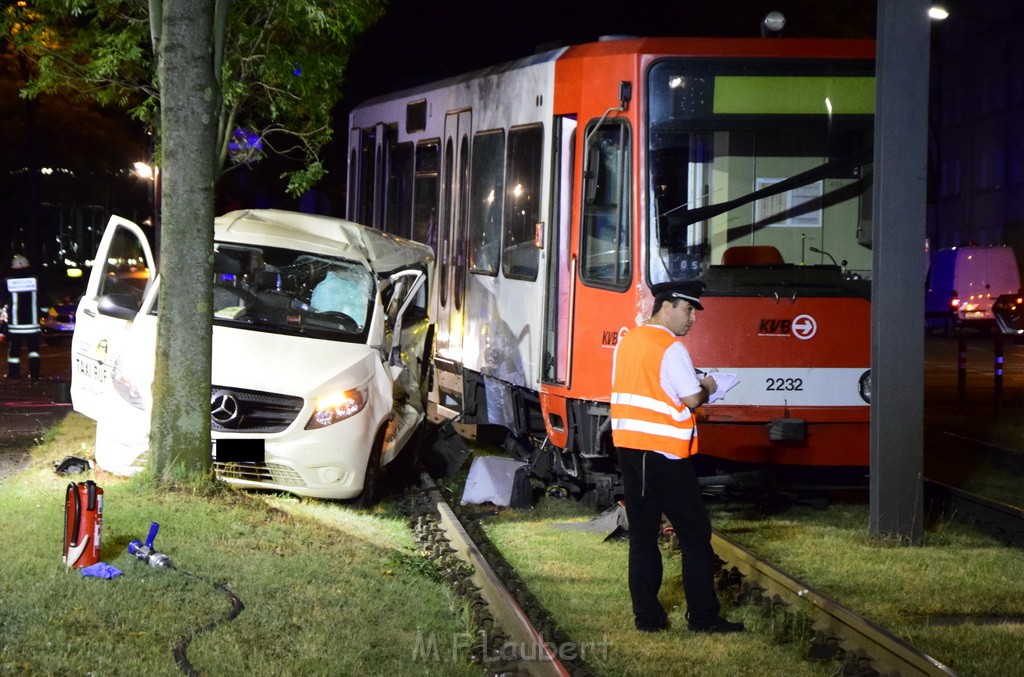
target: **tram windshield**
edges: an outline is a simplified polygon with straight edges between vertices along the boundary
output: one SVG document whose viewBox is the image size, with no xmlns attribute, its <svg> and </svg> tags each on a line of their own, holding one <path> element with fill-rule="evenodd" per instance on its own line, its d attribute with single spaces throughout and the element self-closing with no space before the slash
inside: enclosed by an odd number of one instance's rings
<svg viewBox="0 0 1024 677">
<path fill-rule="evenodd" d="M 872 129 L 875 85 L 871 63 L 811 60 L 763 61 L 667 59 L 655 63 L 648 72 L 648 129 L 647 142 L 649 282 L 700 277 L 710 266 L 736 264 L 838 265 L 848 277 L 870 278 L 870 249 Z M 745 252 L 744 258 L 729 255 Z"/>
</svg>

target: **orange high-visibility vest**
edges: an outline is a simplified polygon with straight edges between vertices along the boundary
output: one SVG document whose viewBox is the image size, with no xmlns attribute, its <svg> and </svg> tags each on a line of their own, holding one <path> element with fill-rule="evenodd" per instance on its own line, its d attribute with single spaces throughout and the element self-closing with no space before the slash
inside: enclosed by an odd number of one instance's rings
<svg viewBox="0 0 1024 677">
<path fill-rule="evenodd" d="M 675 404 L 662 387 L 660 381 L 660 369 L 665 353 L 677 340 L 671 333 L 660 328 L 643 325 L 629 331 L 619 341 L 616 352 L 611 399 L 611 418 L 613 442 L 616 447 L 659 451 L 685 458 L 697 453 L 698 447 L 695 415 L 684 403 Z"/>
</svg>

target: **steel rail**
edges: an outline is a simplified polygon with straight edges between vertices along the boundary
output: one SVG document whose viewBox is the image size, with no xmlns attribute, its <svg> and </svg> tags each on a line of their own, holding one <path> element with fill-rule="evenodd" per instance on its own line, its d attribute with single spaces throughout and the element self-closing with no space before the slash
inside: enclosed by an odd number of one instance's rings
<svg viewBox="0 0 1024 677">
<path fill-rule="evenodd" d="M 562 663 L 557 654 L 557 649 L 547 642 L 511 594 L 468 533 L 429 475 L 423 474 L 421 480 L 432 505 L 439 515 L 439 522 L 447 537 L 451 547 L 461 559 L 473 566 L 472 583 L 480 589 L 480 595 L 486 602 L 495 619 L 511 638 L 514 647 L 523 648 L 525 655 L 519 661 L 519 667 L 533 677 L 569 677 L 570 673 Z"/>
<path fill-rule="evenodd" d="M 803 582 L 760 558 L 754 552 L 715 530 L 712 537 L 712 543 L 717 554 L 726 561 L 726 568 L 734 567 L 746 583 L 759 585 L 770 600 L 777 598 L 786 605 L 799 610 L 811 619 L 815 630 L 828 641 L 833 641 L 850 655 L 863 654 L 872 669 L 882 675 L 899 677 L 954 675 L 958 673 L 882 628 L 846 608 L 830 597 L 813 589 Z"/>
<path fill-rule="evenodd" d="M 971 518 L 978 523 L 991 526 L 997 531 L 997 536 L 1014 545 L 1024 544 L 1024 509 L 971 493 L 933 480 L 924 479 L 925 498 L 935 504 L 940 504 L 947 515 Z"/>
</svg>

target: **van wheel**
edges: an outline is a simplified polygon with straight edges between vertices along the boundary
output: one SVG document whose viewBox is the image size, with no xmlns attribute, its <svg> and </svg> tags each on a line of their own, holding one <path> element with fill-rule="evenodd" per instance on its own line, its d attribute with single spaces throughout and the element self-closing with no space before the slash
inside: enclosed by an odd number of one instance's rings
<svg viewBox="0 0 1024 677">
<path fill-rule="evenodd" d="M 384 425 L 378 433 L 372 447 L 365 473 L 362 493 L 354 499 L 352 504 L 359 508 L 371 508 L 380 497 L 380 492 L 383 476 L 383 469 L 381 465 L 382 452 L 386 430 Z"/>
</svg>

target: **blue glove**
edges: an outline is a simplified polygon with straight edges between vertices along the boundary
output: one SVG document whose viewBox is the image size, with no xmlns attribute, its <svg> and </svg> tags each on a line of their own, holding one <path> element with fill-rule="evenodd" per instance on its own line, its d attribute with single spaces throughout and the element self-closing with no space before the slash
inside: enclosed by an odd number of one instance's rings
<svg viewBox="0 0 1024 677">
<path fill-rule="evenodd" d="M 90 576 L 108 579 L 121 575 L 122 571 L 113 566 L 103 562 L 99 562 L 95 564 L 81 569 L 82 576 Z"/>
</svg>

